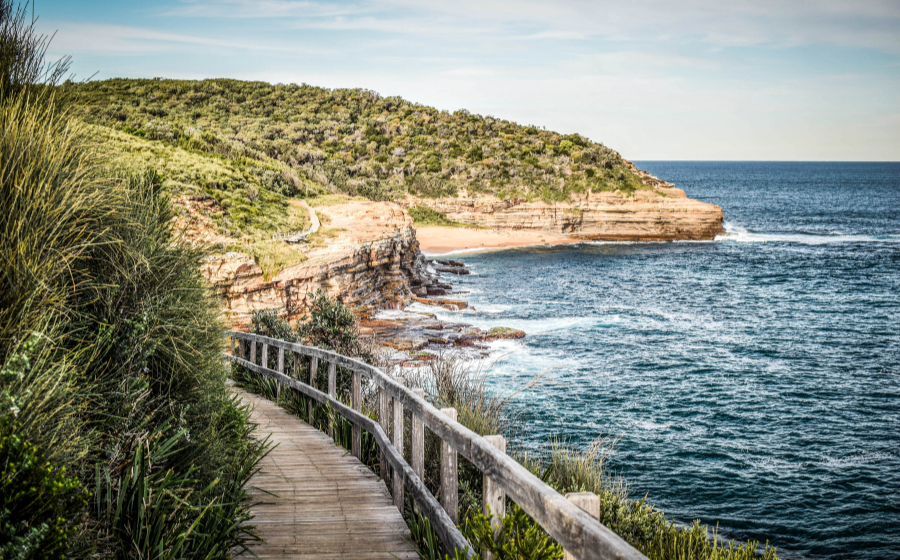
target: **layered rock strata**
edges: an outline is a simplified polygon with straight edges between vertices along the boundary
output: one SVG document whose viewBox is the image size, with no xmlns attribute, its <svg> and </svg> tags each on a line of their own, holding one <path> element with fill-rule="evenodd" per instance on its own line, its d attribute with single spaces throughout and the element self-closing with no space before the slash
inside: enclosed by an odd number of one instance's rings
<svg viewBox="0 0 900 560">
<path fill-rule="evenodd" d="M 722 209 L 718 206 L 688 198 L 682 190 L 664 184 L 650 189 L 637 191 L 632 195 L 615 192 L 591 193 L 569 201 L 552 203 L 528 202 L 523 199 L 502 200 L 495 197 L 467 197 L 428 199 L 409 197 L 402 203 L 407 207 L 425 206 L 443 213 L 451 220 L 497 230 L 538 230 L 562 234 L 587 240 L 638 241 L 710 240 L 724 232 Z"/>
<path fill-rule="evenodd" d="M 285 269 L 267 281 L 262 270 L 248 254 L 233 253 L 207 258 L 202 271 L 211 281 L 224 301 L 227 322 L 238 328 L 246 327 L 254 310 L 277 308 L 285 318 L 292 321 L 306 315 L 311 295 L 320 288 L 363 315 L 415 296 L 426 296 L 429 290 L 447 289 L 420 254 L 411 218 L 396 204 L 371 202 L 353 202 L 339 206 L 316 209 L 327 222 L 327 234 L 331 236 L 324 247 L 310 248 L 305 262 Z"/>
</svg>

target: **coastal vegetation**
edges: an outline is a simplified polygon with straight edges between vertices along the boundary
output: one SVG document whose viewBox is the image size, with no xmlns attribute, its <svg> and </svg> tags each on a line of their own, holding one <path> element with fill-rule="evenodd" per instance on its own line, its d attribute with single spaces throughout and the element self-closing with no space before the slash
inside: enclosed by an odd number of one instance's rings
<svg viewBox="0 0 900 560">
<path fill-rule="evenodd" d="M 173 225 L 173 206 L 159 176 L 151 170 L 126 172 L 105 166 L 89 129 L 66 109 L 55 86 L 67 72 L 68 60 L 45 64 L 48 39 L 36 33 L 27 7 L 0 0 L 0 260 L 0 547 L 0 559 L 99 558 L 229 558 L 255 538 L 243 489 L 266 447 L 254 438 L 247 412 L 227 390 L 217 303 L 198 271 L 204 251 L 185 244 Z"/>
<path fill-rule="evenodd" d="M 250 332 L 311 345 L 343 353 L 386 368 L 392 375 L 401 376 L 408 387 L 424 389 L 425 398 L 437 408 L 455 407 L 459 422 L 479 435 L 504 434 L 510 442 L 509 454 L 560 493 L 588 491 L 600 496 L 600 521 L 652 560 L 777 560 L 776 549 L 753 542 L 741 544 L 723 540 L 715 531 L 697 521 L 688 526 L 679 526 L 643 499 L 631 499 L 624 481 L 608 474 L 604 464 L 614 442 L 600 439 L 584 450 L 561 441 L 549 441 L 541 450 L 526 452 L 517 446 L 516 434 L 521 427 L 507 406 L 511 395 L 498 395 L 487 383 L 488 371 L 479 368 L 451 353 L 439 354 L 420 368 L 392 368 L 376 350 L 360 338 L 354 317 L 343 305 L 320 292 L 314 296 L 315 304 L 307 320 L 292 326 L 273 310 L 255 312 Z M 498 533 L 490 526 L 490 518 L 481 513 L 483 474 L 463 457 L 459 457 L 459 486 L 460 528 L 479 554 L 486 550 L 497 560 L 563 559 L 563 549 L 515 503 L 509 501 Z M 258 392 L 306 419 L 312 406 L 314 425 L 323 430 L 331 429 L 337 443 L 350 450 L 351 422 L 293 391 L 278 392 L 274 381 L 241 367 L 234 367 L 235 379 L 251 391 Z M 460 552 L 444 551 L 429 521 L 409 506 L 404 514 L 422 559 L 463 558 Z M 435 496 L 440 494 L 440 439 L 426 430 L 424 483 Z M 377 473 L 380 469 L 378 449 L 373 437 L 363 432 L 361 461 Z M 376 419 L 377 393 L 371 385 L 364 383 L 362 412 Z M 338 368 L 337 396 L 349 404 L 349 373 Z M 296 371 L 292 364 L 285 363 L 285 372 L 300 371 L 300 379 L 308 379 L 309 371 L 303 362 Z M 324 388 L 326 379 L 320 368 L 315 384 Z M 270 355 L 270 368 L 275 369 L 274 356 Z"/>
<path fill-rule="evenodd" d="M 278 195 L 308 197 L 327 192 L 362 196 L 372 200 L 397 200 L 409 194 L 422 197 L 454 196 L 460 192 L 533 200 L 564 200 L 589 190 L 630 192 L 647 187 L 616 151 L 577 134 L 565 135 L 463 110 L 448 112 L 362 89 L 328 89 L 311 86 L 218 79 L 198 81 L 159 79 L 116 79 L 84 83 L 67 82 L 61 90 L 80 118 L 105 129 L 96 133 L 108 137 L 113 150 L 132 151 L 125 136 L 108 132 L 112 130 L 156 144 L 180 148 L 207 166 L 226 166 L 233 171 L 227 174 L 188 174 L 170 168 L 170 185 L 215 198 L 225 210 L 243 215 L 255 196 L 276 200 Z"/>
<path fill-rule="evenodd" d="M 408 212 L 413 221 L 416 226 L 430 226 L 453 227 L 475 227 L 471 225 L 453 221 L 447 218 L 446 214 L 425 206 L 418 205 L 409 208 Z"/>
</svg>

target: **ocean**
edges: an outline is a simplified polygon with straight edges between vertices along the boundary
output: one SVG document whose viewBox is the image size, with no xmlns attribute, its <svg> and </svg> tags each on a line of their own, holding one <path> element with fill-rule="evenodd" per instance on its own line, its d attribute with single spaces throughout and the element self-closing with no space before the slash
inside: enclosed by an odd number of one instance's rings
<svg viewBox="0 0 900 560">
<path fill-rule="evenodd" d="M 529 248 L 457 255 L 473 273 L 454 280 L 455 288 L 468 291 L 472 310 L 442 313 L 442 318 L 486 327 L 507 326 L 525 330 L 526 339 L 495 342 L 490 382 L 497 391 L 511 393 L 538 376 L 538 385 L 512 396 L 510 408 L 523 426 L 516 438 L 527 447 L 539 448 L 554 437 L 584 448 L 599 436 L 617 440 L 607 466 L 628 482 L 631 497 L 644 498 L 681 523 L 699 519 L 730 539 L 768 541 L 785 558 L 900 559 L 900 163 L 641 162 L 637 166 L 684 189 L 690 197 L 722 206 L 729 234 L 711 242 L 637 243 L 588 243 L 575 246 Z"/>
</svg>

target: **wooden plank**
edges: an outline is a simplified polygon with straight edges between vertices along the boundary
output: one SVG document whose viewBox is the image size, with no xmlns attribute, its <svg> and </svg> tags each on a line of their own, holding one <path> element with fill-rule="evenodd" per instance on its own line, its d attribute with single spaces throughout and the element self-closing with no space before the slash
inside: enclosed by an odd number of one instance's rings
<svg viewBox="0 0 900 560">
<path fill-rule="evenodd" d="M 284 373 L 284 349 L 280 347 L 278 348 L 277 367 L 277 371 L 280 373 Z M 276 403 L 280 402 L 281 383 L 276 383 Z"/>
<path fill-rule="evenodd" d="M 411 433 L 410 456 L 410 464 L 413 470 L 419 478 L 424 480 L 424 455 L 425 447 L 424 443 L 425 429 L 424 423 L 420 417 L 411 413 Z M 418 388 L 412 390 L 418 396 L 424 399 L 424 389 Z"/>
<path fill-rule="evenodd" d="M 329 362 L 328 365 L 327 376 L 328 392 L 328 396 L 332 398 L 336 398 L 336 367 L 333 362 Z M 329 421 L 328 429 L 327 427 L 329 437 L 334 438 L 333 427 Z"/>
<path fill-rule="evenodd" d="M 378 395 L 378 420 L 382 429 L 386 434 L 390 432 L 390 420 L 389 416 L 390 398 L 384 390 L 379 390 Z M 388 462 L 385 452 L 380 451 L 380 466 L 379 470 L 381 478 L 388 484 L 390 478 Z"/>
<path fill-rule="evenodd" d="M 493 482 L 488 475 L 483 475 L 483 512 L 485 516 L 491 515 L 491 525 L 496 530 L 500 528 L 505 511 L 505 494 L 501 488 Z M 506 453 L 506 438 L 500 435 L 483 436 L 487 441 L 503 453 Z"/>
<path fill-rule="evenodd" d="M 310 379 L 309 383 L 310 387 L 315 388 L 315 380 L 317 372 L 318 364 L 318 357 L 311 357 L 310 374 Z M 308 400 L 308 422 L 312 427 L 314 420 L 314 404 L 312 400 Z"/>
<path fill-rule="evenodd" d="M 277 380 L 304 394 L 309 398 L 323 404 L 328 404 L 339 414 L 371 433 L 391 468 L 403 472 L 406 484 L 406 491 L 411 493 L 414 502 L 425 517 L 430 520 L 435 531 L 446 549 L 463 551 L 466 558 L 473 558 L 474 552 L 456 525 L 425 485 L 393 447 L 387 435 L 378 423 L 341 402 L 301 382 L 269 369 L 242 360 L 232 360 L 257 373 Z"/>
<path fill-rule="evenodd" d="M 356 458 L 319 431 L 264 398 L 235 389 L 242 399 L 252 405 L 252 419 L 258 426 L 257 437 L 269 436 L 273 445 L 277 445 L 263 460 L 250 482 L 251 510 L 255 517 L 249 524 L 255 525 L 264 542 L 250 546 L 252 552 L 262 558 L 302 558 L 417 559 L 418 555 L 411 544 L 407 526 L 382 482 Z"/>
<path fill-rule="evenodd" d="M 328 362 L 328 395 L 333 398 L 336 398 L 336 365 L 332 362 Z"/>
</svg>

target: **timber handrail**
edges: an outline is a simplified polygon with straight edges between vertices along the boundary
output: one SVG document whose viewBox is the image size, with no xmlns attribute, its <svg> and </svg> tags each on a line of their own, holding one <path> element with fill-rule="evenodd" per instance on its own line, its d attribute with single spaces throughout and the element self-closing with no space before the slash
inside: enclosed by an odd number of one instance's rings
<svg viewBox="0 0 900 560">
<path fill-rule="evenodd" d="M 386 401 L 388 397 L 410 413 L 414 421 L 419 420 L 454 451 L 460 453 L 480 470 L 488 480 L 513 500 L 539 524 L 570 554 L 581 560 L 647 560 L 643 555 L 585 511 L 545 483 L 491 442 L 467 428 L 429 403 L 422 397 L 376 368 L 355 359 L 322 349 L 238 331 L 229 331 L 225 334 L 232 340 L 226 358 L 255 372 L 272 378 L 321 403 L 326 403 L 354 425 L 353 452 L 359 458 L 359 435 L 356 427 L 364 429 L 373 435 L 382 453 L 382 461 L 389 463 L 395 474 L 394 496 L 397 504 L 397 491 L 408 490 L 421 513 L 427 517 L 447 550 L 467 550 L 467 556 L 472 558 L 474 551 L 454 523 L 458 512 L 446 510 L 428 490 L 421 478 L 405 461 L 386 433 Z M 279 348 L 278 368 L 283 370 L 283 351 L 313 358 L 312 369 L 316 369 L 319 360 L 329 364 L 329 395 L 299 380 L 256 363 L 256 344 L 263 344 L 263 361 L 269 347 Z M 366 376 L 379 388 L 381 401 L 379 422 L 374 421 L 359 410 L 359 380 L 356 375 Z M 352 409 L 334 396 L 333 366 L 339 366 L 354 373 Z M 247 355 L 242 340 L 251 343 L 250 360 L 243 358 Z M 402 496 L 397 506 L 402 506 Z"/>
</svg>

